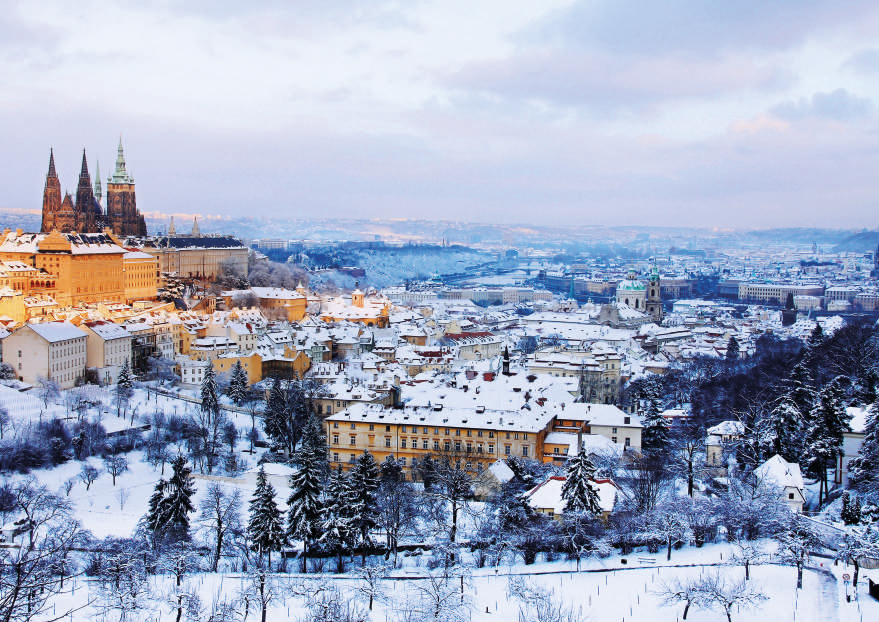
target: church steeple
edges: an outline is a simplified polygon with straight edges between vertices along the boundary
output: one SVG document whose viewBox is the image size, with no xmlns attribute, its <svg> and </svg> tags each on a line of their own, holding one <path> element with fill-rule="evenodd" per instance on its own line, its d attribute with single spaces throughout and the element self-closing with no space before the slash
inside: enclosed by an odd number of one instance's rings
<svg viewBox="0 0 879 622">
<path fill-rule="evenodd" d="M 50 148 L 50 158 L 49 167 L 48 171 L 47 178 L 57 179 L 57 175 L 55 167 L 53 150 L 54 149 Z"/>
<path fill-rule="evenodd" d="M 197 217 L 195 217 L 193 226 L 191 234 L 194 237 L 200 237 L 200 229 L 197 221 Z"/>
<path fill-rule="evenodd" d="M 94 193 L 97 202 L 100 204 L 102 199 L 102 189 L 100 173 L 99 162 L 96 161 L 96 175 Z"/>
<path fill-rule="evenodd" d="M 170 220 L 170 224 L 168 230 L 168 235 L 172 237 L 176 235 L 176 227 L 175 227 L 173 215 L 172 215 Z"/>
<path fill-rule="evenodd" d="M 117 156 L 115 170 L 111 178 L 108 179 L 108 183 L 127 184 L 133 182 L 126 169 L 126 163 L 124 157 L 121 135 L 120 138 L 117 150 Z"/>
<path fill-rule="evenodd" d="M 89 186 L 91 185 L 89 172 L 88 171 L 86 152 L 83 148 L 83 155 L 81 168 L 80 179 L 80 185 L 85 181 Z"/>
</svg>

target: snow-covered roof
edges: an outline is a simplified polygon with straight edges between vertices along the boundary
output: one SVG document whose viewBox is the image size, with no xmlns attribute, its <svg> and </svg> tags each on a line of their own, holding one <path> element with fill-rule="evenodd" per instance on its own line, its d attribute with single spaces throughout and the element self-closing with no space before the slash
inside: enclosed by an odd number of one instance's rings
<svg viewBox="0 0 879 622">
<path fill-rule="evenodd" d="M 531 506 L 540 509 L 552 509 L 555 514 L 563 514 L 566 502 L 562 497 L 562 489 L 566 480 L 565 476 L 553 476 L 528 491 L 525 496 Z M 612 511 L 616 501 L 618 489 L 614 483 L 608 479 L 592 480 L 589 484 L 598 492 L 599 506 L 604 513 Z"/>
<path fill-rule="evenodd" d="M 801 490 L 804 489 L 804 482 L 800 468 L 797 463 L 790 463 L 785 460 L 781 456 L 776 454 L 755 470 L 755 475 L 760 479 L 773 482 L 782 487 L 793 487 Z"/>
<path fill-rule="evenodd" d="M 45 340 L 51 343 L 86 337 L 86 333 L 81 330 L 69 322 L 47 322 L 38 324 L 28 324 L 27 326 Z"/>
<path fill-rule="evenodd" d="M 722 436 L 733 436 L 742 435 L 744 432 L 744 423 L 737 421 L 724 421 L 706 430 L 708 434 Z"/>
<path fill-rule="evenodd" d="M 131 334 L 121 325 L 111 322 L 101 320 L 85 322 L 84 325 L 94 332 L 98 336 L 106 340 L 117 339 L 131 337 Z"/>
</svg>

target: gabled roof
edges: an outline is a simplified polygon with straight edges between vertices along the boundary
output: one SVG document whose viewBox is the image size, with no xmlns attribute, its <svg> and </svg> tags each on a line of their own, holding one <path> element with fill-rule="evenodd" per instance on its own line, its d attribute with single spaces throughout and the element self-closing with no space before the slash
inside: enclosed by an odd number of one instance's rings
<svg viewBox="0 0 879 622">
<path fill-rule="evenodd" d="M 84 332 L 69 322 L 48 322 L 37 324 L 29 324 L 25 326 L 32 330 L 46 341 L 52 343 L 79 338 L 83 338 L 87 336 Z"/>
</svg>

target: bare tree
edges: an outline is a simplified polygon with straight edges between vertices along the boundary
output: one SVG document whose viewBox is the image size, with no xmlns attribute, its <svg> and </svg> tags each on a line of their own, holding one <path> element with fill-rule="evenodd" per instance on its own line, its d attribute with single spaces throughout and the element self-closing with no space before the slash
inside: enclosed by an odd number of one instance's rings
<svg viewBox="0 0 879 622">
<path fill-rule="evenodd" d="M 95 467 L 87 463 L 84 463 L 78 476 L 86 485 L 86 490 L 88 491 L 91 485 L 100 475 L 100 471 Z"/>
<path fill-rule="evenodd" d="M 126 504 L 130 497 L 130 491 L 126 488 L 122 488 L 116 492 L 116 497 L 119 503 L 120 508 L 120 512 L 123 512 Z"/>
<path fill-rule="evenodd" d="M 374 600 L 383 600 L 385 596 L 385 591 L 383 582 L 390 569 L 386 566 L 381 564 L 367 564 L 357 570 L 358 581 L 356 589 L 359 595 L 368 600 L 368 607 L 372 612 Z"/>
<path fill-rule="evenodd" d="M 65 492 L 65 496 L 69 496 L 69 495 L 76 483 L 76 477 L 73 477 L 66 479 L 62 485 L 62 488 Z"/>
<path fill-rule="evenodd" d="M 447 573 L 432 572 L 427 574 L 425 579 L 418 581 L 414 587 L 419 596 L 421 620 L 432 620 L 436 622 L 463 622 L 469 618 L 471 607 L 471 599 L 464 593 L 463 586 L 466 579 L 463 574 L 456 578 L 460 580 L 460 589 L 457 581 Z"/>
<path fill-rule="evenodd" d="M 520 577 L 510 578 L 507 594 L 511 599 L 515 599 L 520 603 L 519 612 L 519 621 L 524 622 L 585 622 L 586 618 L 572 606 L 566 606 L 563 601 L 555 599 L 552 593 L 547 589 L 531 583 Z"/>
<path fill-rule="evenodd" d="M 106 472 L 111 475 L 113 484 L 114 488 L 115 486 L 117 477 L 129 470 L 129 466 L 127 458 L 124 455 L 118 454 L 104 458 L 104 464 Z"/>
<path fill-rule="evenodd" d="M 55 402 L 60 396 L 60 385 L 55 381 L 49 378 L 41 376 L 37 378 L 38 390 L 38 394 L 43 403 L 47 409 L 50 401 Z"/>
<path fill-rule="evenodd" d="M 222 552 L 229 542 L 229 538 L 235 533 L 241 531 L 241 510 L 242 502 L 240 489 L 236 488 L 226 491 L 222 485 L 216 482 L 212 482 L 207 486 L 205 496 L 201 502 L 199 519 L 203 528 L 207 531 L 214 544 L 211 566 L 211 571 L 216 573 Z"/>
<path fill-rule="evenodd" d="M 820 548 L 822 544 L 819 538 L 801 515 L 794 515 L 789 521 L 785 529 L 775 535 L 775 539 L 778 543 L 780 560 L 785 564 L 795 566 L 797 570 L 797 588 L 802 589 L 802 581 L 803 569 L 810 559 L 814 550 Z"/>
<path fill-rule="evenodd" d="M 684 603 L 684 609 L 682 615 L 682 620 L 686 620 L 690 607 L 697 603 L 701 603 L 702 594 L 700 581 L 691 579 L 682 579 L 677 575 L 672 581 L 663 581 L 661 578 L 658 587 L 652 592 L 658 596 L 663 606 L 675 606 L 680 603 Z"/>
<path fill-rule="evenodd" d="M 705 608 L 713 609 L 718 608 L 725 613 L 728 622 L 732 622 L 732 614 L 733 610 L 749 609 L 757 607 L 767 598 L 759 587 L 743 579 L 737 581 L 716 569 L 708 574 L 701 580 L 700 588 L 701 596 L 699 602 Z"/>
<path fill-rule="evenodd" d="M 761 565 L 769 562 L 770 557 L 766 552 L 764 547 L 759 540 L 753 541 L 742 538 L 737 538 L 732 540 L 733 552 L 730 562 L 742 565 L 745 570 L 745 581 L 750 580 L 750 567 L 754 565 Z"/>
</svg>

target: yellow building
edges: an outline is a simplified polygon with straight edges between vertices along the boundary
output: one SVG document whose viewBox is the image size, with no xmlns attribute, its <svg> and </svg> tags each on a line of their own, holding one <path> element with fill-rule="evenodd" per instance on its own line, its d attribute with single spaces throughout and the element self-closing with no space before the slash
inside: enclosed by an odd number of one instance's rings
<svg viewBox="0 0 879 622">
<path fill-rule="evenodd" d="M 184 278 L 201 278 L 213 280 L 223 264 L 232 264 L 240 274 L 247 274 L 249 250 L 241 242 L 230 236 L 172 236 L 159 238 L 144 245 L 140 250 L 157 257 L 160 272 L 175 273 Z"/>
<path fill-rule="evenodd" d="M 7 287 L 2 287 L 0 290 L 0 317 L 5 316 L 11 318 L 17 324 L 23 324 L 27 318 L 26 310 L 23 293 Z"/>
<path fill-rule="evenodd" d="M 37 279 L 31 285 L 31 293 L 51 295 L 60 306 L 71 306 L 81 303 L 94 303 L 106 301 L 121 301 L 124 297 L 123 264 L 122 256 L 127 252 L 110 233 L 92 234 L 60 233 L 56 231 L 49 233 L 22 233 L 21 229 L 11 232 L 7 229 L 0 241 L 0 261 L 22 262 L 48 275 L 46 279 Z"/>
<path fill-rule="evenodd" d="M 214 370 L 218 373 L 230 372 L 239 360 L 247 376 L 248 385 L 252 385 L 262 380 L 262 360 L 259 354 L 255 352 L 249 353 L 231 353 L 221 355 L 211 360 Z"/>
<path fill-rule="evenodd" d="M 398 459 L 405 472 L 409 474 L 426 455 L 451 454 L 462 461 L 462 466 L 475 474 L 480 473 L 498 459 L 505 459 L 512 456 L 538 459 L 542 457 L 544 440 L 555 418 L 554 414 L 538 411 L 491 410 L 480 407 L 471 408 L 415 407 L 393 408 L 385 405 L 357 403 L 344 410 L 326 417 L 325 421 L 331 466 L 341 465 L 345 468 L 363 452 L 368 450 L 381 463 L 389 454 Z"/>
<path fill-rule="evenodd" d="M 158 261 L 156 257 L 142 252 L 128 252 L 123 255 L 123 263 L 125 298 L 126 303 L 137 301 L 153 300 L 156 298 L 160 275 L 158 268 Z"/>
</svg>

